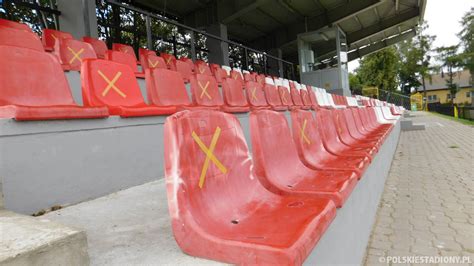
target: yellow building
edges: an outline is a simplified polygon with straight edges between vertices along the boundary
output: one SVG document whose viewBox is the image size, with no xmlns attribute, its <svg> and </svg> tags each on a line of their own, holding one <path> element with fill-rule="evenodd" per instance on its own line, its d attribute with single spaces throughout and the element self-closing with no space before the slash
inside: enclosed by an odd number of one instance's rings
<svg viewBox="0 0 474 266">
<path fill-rule="evenodd" d="M 425 80 L 426 86 L 426 100 L 430 103 L 451 103 L 451 92 L 447 89 L 446 80 L 448 78 L 446 74 L 436 74 L 432 76 L 431 81 L 428 79 Z M 454 79 L 454 81 L 460 89 L 459 90 L 454 97 L 454 104 L 472 104 L 472 100 L 474 96 L 474 90 L 472 86 L 470 86 L 470 74 L 468 70 L 456 72 Z M 423 87 L 418 88 L 418 92 L 423 93 Z"/>
</svg>

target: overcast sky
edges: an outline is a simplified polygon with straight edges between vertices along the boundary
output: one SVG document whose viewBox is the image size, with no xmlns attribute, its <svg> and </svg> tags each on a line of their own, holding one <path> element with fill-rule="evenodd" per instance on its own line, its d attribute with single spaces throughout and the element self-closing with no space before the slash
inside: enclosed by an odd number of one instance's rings
<svg viewBox="0 0 474 266">
<path fill-rule="evenodd" d="M 428 30 L 428 34 L 437 36 L 435 41 L 432 47 L 447 46 L 454 45 L 459 43 L 459 39 L 456 35 L 461 29 L 461 25 L 459 22 L 464 14 L 474 6 L 474 0 L 428 0 L 424 18 L 427 21 L 429 26 Z M 353 72 L 359 65 L 358 60 L 355 60 L 349 63 L 349 71 Z"/>
</svg>

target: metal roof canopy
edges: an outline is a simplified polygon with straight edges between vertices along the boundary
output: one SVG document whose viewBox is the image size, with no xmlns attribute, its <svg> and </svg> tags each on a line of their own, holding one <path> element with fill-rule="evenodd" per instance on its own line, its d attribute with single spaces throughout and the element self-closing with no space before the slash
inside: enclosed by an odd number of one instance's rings
<svg viewBox="0 0 474 266">
<path fill-rule="evenodd" d="M 202 28 L 217 23 L 226 24 L 229 37 L 254 48 L 270 52 L 281 48 L 284 58 L 297 63 L 297 34 L 319 30 L 329 27 L 337 26 L 346 33 L 349 49 L 348 60 L 353 60 L 403 40 L 414 36 L 414 30 L 423 18 L 427 0 L 259 0 L 253 1 L 247 0 L 131 0 L 131 4 L 144 8 L 156 10 L 178 17 L 182 23 L 194 27 Z M 321 42 L 314 43 L 313 48 L 318 56 L 317 61 L 333 57 L 337 52 L 333 41 Z"/>
</svg>

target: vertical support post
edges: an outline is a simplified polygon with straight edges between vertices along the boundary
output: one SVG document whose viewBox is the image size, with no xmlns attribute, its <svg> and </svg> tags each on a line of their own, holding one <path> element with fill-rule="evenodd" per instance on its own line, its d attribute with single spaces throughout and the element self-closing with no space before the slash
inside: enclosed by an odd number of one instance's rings
<svg viewBox="0 0 474 266">
<path fill-rule="evenodd" d="M 263 54 L 264 64 L 264 74 L 267 75 L 267 58 L 265 54 Z"/>
<path fill-rule="evenodd" d="M 196 61 L 197 60 L 196 53 L 195 39 L 195 35 L 193 31 L 189 31 L 191 44 L 190 43 L 191 53 L 191 57 L 193 61 Z"/>
<path fill-rule="evenodd" d="M 284 77 L 283 62 L 281 61 L 282 57 L 282 49 L 279 48 L 277 49 L 278 57 L 280 60 L 278 62 L 279 75 L 282 79 Z"/>
<path fill-rule="evenodd" d="M 248 52 L 247 48 L 244 48 L 245 64 L 245 69 L 248 70 L 249 70 L 249 63 Z"/>
<path fill-rule="evenodd" d="M 152 35 L 151 26 L 151 18 L 147 13 L 146 18 L 146 23 L 147 41 L 147 48 L 150 50 L 154 50 L 153 45 Z"/>
<path fill-rule="evenodd" d="M 88 0 L 82 0 L 83 11 L 84 23 L 84 29 L 86 37 L 91 35 L 90 23 L 89 10 Z"/>
<path fill-rule="evenodd" d="M 177 56 L 177 48 L 176 39 L 176 35 L 173 34 L 173 53 L 176 58 Z"/>
<path fill-rule="evenodd" d="M 336 35 L 336 40 L 337 58 L 337 63 L 338 81 L 338 88 L 341 89 L 342 89 L 342 75 L 341 56 L 341 48 L 340 31 L 338 26 L 334 27 L 334 28 Z"/>
</svg>

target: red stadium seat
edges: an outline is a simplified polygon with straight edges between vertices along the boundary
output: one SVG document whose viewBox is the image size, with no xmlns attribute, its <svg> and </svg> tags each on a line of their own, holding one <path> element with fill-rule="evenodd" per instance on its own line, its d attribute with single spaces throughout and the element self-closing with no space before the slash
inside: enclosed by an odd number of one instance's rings
<svg viewBox="0 0 474 266">
<path fill-rule="evenodd" d="M 200 74 L 209 75 L 210 75 L 211 77 L 212 73 L 208 65 L 203 61 L 197 61 L 195 65 L 195 72 Z"/>
<path fill-rule="evenodd" d="M 345 110 L 341 110 L 342 116 L 343 115 L 346 122 L 347 123 L 349 132 L 352 137 L 359 140 L 365 140 L 374 143 L 378 149 L 384 140 L 379 137 L 367 135 L 364 135 L 360 129 L 358 127 L 355 121 L 355 119 L 350 109 L 343 109 Z"/>
<path fill-rule="evenodd" d="M 157 55 L 155 51 L 139 47 L 141 48 L 138 49 L 140 63 L 141 61 L 142 63 L 141 58 L 143 56 L 149 56 L 147 55 L 157 56 Z"/>
<path fill-rule="evenodd" d="M 222 110 L 226 112 L 234 113 L 249 112 L 250 108 L 247 101 L 242 84 L 239 81 L 231 79 L 225 79 L 222 84 L 222 89 L 224 101 L 225 104 L 223 105 Z"/>
<path fill-rule="evenodd" d="M 244 80 L 245 82 L 250 81 L 256 81 L 256 74 L 254 73 L 244 73 Z"/>
<path fill-rule="evenodd" d="M 323 127 L 319 127 L 320 133 L 323 139 L 323 143 L 326 150 L 333 154 L 337 156 L 343 155 L 360 156 L 358 157 L 364 156 L 371 160 L 373 160 L 369 150 L 368 152 L 366 148 L 354 148 L 346 145 L 342 143 L 338 136 L 337 129 L 331 114 L 333 110 L 319 109 L 316 113 L 316 120 L 318 125 L 324 125 Z"/>
<path fill-rule="evenodd" d="M 106 59 L 114 62 L 123 64 L 128 66 L 134 72 L 135 76 L 140 78 L 144 78 L 144 74 L 143 72 L 139 72 L 138 67 L 136 63 L 136 60 L 132 54 L 118 51 L 108 50 L 106 55 Z"/>
<path fill-rule="evenodd" d="M 70 33 L 66 32 L 49 29 L 43 29 L 42 36 L 42 43 L 46 51 L 53 51 L 55 46 L 56 40 L 63 39 L 73 39 L 73 37 Z"/>
<path fill-rule="evenodd" d="M 377 141 L 374 142 L 366 140 L 356 139 L 352 137 L 349 131 L 348 124 L 345 119 L 345 117 L 343 113 L 344 109 L 338 109 L 340 110 L 335 110 L 331 113 L 333 117 L 334 122 L 337 129 L 338 136 L 342 143 L 350 147 L 361 149 L 361 148 L 365 148 L 371 155 L 376 153 L 378 151 L 377 146 Z"/>
<path fill-rule="evenodd" d="M 179 73 L 171 70 L 159 68 L 146 70 L 146 77 L 147 97 L 150 103 L 157 106 L 174 107 L 178 109 L 182 109 L 188 107 L 192 107 L 193 105 L 190 98 L 187 93 L 183 79 Z M 178 62 L 181 63 L 186 64 L 182 62 Z"/>
<path fill-rule="evenodd" d="M 232 70 L 230 74 L 230 78 L 235 79 L 233 80 L 238 80 L 242 85 L 244 84 L 244 80 L 241 72 L 234 70 Z"/>
<path fill-rule="evenodd" d="M 219 83 L 217 84 L 221 84 L 224 80 L 228 78 L 227 72 L 224 70 L 220 68 L 218 69 L 216 69 L 214 73 L 214 77 L 215 77 L 217 82 Z"/>
<path fill-rule="evenodd" d="M 257 82 L 247 81 L 245 85 L 246 94 L 249 105 L 252 110 L 262 109 L 266 109 L 270 108 L 266 100 L 264 92 L 261 85 Z"/>
<path fill-rule="evenodd" d="M 166 64 L 167 64 L 169 70 L 170 69 L 176 71 L 176 61 L 177 61 L 174 55 L 169 54 L 165 53 L 160 53 L 160 56 L 164 59 Z"/>
<path fill-rule="evenodd" d="M 181 61 L 188 64 L 191 69 L 194 72 L 192 73 L 196 72 L 195 66 L 193 60 L 189 58 L 185 57 L 181 57 L 180 59 L 179 57 L 179 61 Z M 201 60 L 197 61 L 199 62 L 199 61 L 205 64 L 205 62 Z"/>
<path fill-rule="evenodd" d="M 164 135 L 165 151 L 165 172 L 168 195 L 168 204 L 174 236 L 179 247 L 187 254 L 232 264 L 247 265 L 262 264 L 301 265 L 309 254 L 336 215 L 336 210 L 333 202 L 323 199 L 282 196 L 270 192 L 263 187 L 252 170 L 252 162 L 239 121 L 233 116 L 227 113 L 207 111 L 181 112 L 167 118 Z"/>
<path fill-rule="evenodd" d="M 381 138 L 383 141 L 385 134 L 385 132 L 381 132 L 377 131 L 377 132 L 373 129 L 369 127 L 368 126 L 366 121 L 363 122 L 358 108 L 353 108 L 355 109 L 350 109 L 350 110 L 352 114 L 357 128 L 361 134 L 367 136 L 377 138 Z"/>
<path fill-rule="evenodd" d="M 106 54 L 108 49 L 106 43 L 103 41 L 95 38 L 89 37 L 84 37 L 81 39 L 85 42 L 90 44 L 93 48 L 97 56 L 97 58 L 101 59 L 105 59 L 106 58 Z"/>
<path fill-rule="evenodd" d="M 224 103 L 220 94 L 217 83 L 214 77 L 208 75 L 202 74 L 196 74 L 191 77 L 191 87 L 193 102 L 195 106 L 205 107 L 218 110 Z"/>
<path fill-rule="evenodd" d="M 172 107 L 164 107 L 150 106 L 145 103 L 136 79 L 131 69 L 126 65 L 110 61 L 98 59 L 87 59 L 83 61 L 81 74 L 82 86 L 82 90 L 84 105 L 93 107 L 98 106 L 106 106 L 112 115 L 119 115 L 123 117 L 147 116 L 166 115 L 176 112 L 176 108 Z M 120 52 L 112 51 L 115 53 L 122 53 Z"/>
<path fill-rule="evenodd" d="M 295 107 L 305 109 L 310 109 L 310 108 L 304 105 L 300 94 L 300 90 L 299 90 L 295 88 L 291 88 L 290 90 L 290 94 L 292 101 L 293 102 Z"/>
<path fill-rule="evenodd" d="M 210 63 L 209 65 L 211 72 L 215 75 L 217 69 L 221 69 L 220 65 L 218 64 Z"/>
<path fill-rule="evenodd" d="M 15 22 L 10 20 L 2 19 L 0 17 L 0 26 L 11 28 L 19 30 L 22 30 L 27 31 L 32 33 L 32 32 L 31 28 L 27 25 L 23 23 Z"/>
<path fill-rule="evenodd" d="M 157 54 L 149 53 L 143 53 L 140 57 L 141 67 L 142 65 L 143 70 L 154 68 L 162 68 L 167 69 L 167 66 L 164 59 L 163 58 L 156 55 Z"/>
<path fill-rule="evenodd" d="M 312 169 L 304 165 L 301 161 L 293 141 L 285 114 L 268 110 L 259 110 L 250 113 L 251 136 L 253 147 L 253 158 L 255 161 L 254 169 L 256 174 L 266 188 L 277 194 L 286 195 L 292 195 L 309 196 L 317 198 L 325 198 L 333 200 L 337 207 L 341 207 L 350 194 L 357 182 L 358 175 L 352 171 L 321 171 Z"/>
<path fill-rule="evenodd" d="M 92 58 L 92 59 L 97 58 L 96 54 L 92 46 L 88 43 L 72 39 L 64 39 L 56 42 L 56 46 L 59 46 L 59 48 L 55 47 L 55 52 L 58 51 L 61 64 L 62 64 L 64 69 L 67 70 L 80 71 L 82 62 L 83 59 Z"/>
<path fill-rule="evenodd" d="M 188 63 L 181 61 L 177 60 L 179 61 L 176 61 L 176 71 L 180 73 L 184 81 L 184 82 L 189 83 L 192 75 L 193 75 L 192 69 Z"/>
<path fill-rule="evenodd" d="M 264 86 L 264 90 L 266 99 L 268 103 L 272 108 L 273 110 L 280 111 L 284 111 L 289 109 L 286 105 L 283 105 L 277 88 L 275 85 L 270 84 L 266 83 Z"/>
<path fill-rule="evenodd" d="M 323 127 L 324 125 L 317 124 L 311 112 L 298 110 L 291 112 L 293 134 L 293 138 L 297 148 L 300 158 L 305 165 L 313 169 L 322 170 L 348 170 L 356 172 L 359 180 L 369 165 L 369 160 L 363 156 L 337 156 L 327 151 L 324 146 L 321 134 L 318 129 L 318 127 Z"/>
<path fill-rule="evenodd" d="M 134 50 L 132 46 L 123 44 L 115 43 L 113 43 L 112 46 L 112 50 L 124 53 L 131 55 L 132 55 L 136 62 L 138 62 L 138 59 Z"/>
<path fill-rule="evenodd" d="M 30 49 L 0 45 L 0 71 L 2 78 L 0 78 L 0 118 L 13 118 L 17 120 L 39 120 L 62 119 L 97 118 L 108 117 L 108 112 L 107 108 L 87 108 L 79 106 L 73 100 L 67 80 L 60 65 L 54 56 L 43 51 L 38 51 Z"/>
<path fill-rule="evenodd" d="M 256 78 L 256 82 L 258 83 L 263 87 L 265 84 L 265 75 L 261 74 L 259 75 L 257 75 Z"/>
<path fill-rule="evenodd" d="M 16 47 L 32 49 L 38 51 L 44 51 L 44 48 L 39 37 L 34 33 L 30 31 L 23 30 L 19 30 L 15 28 L 5 27 L 0 25 L 0 45 L 5 46 L 12 46 Z"/>
<path fill-rule="evenodd" d="M 289 91 L 286 87 L 280 86 L 278 86 L 278 91 L 282 104 L 282 105 L 286 106 L 289 110 L 297 109 L 297 106 L 294 105 Z"/>
<path fill-rule="evenodd" d="M 312 103 L 310 97 L 310 96 L 307 90 L 303 88 L 304 89 L 299 90 L 300 94 L 303 104 L 304 108 L 302 109 L 311 109 L 312 107 Z"/>
</svg>

